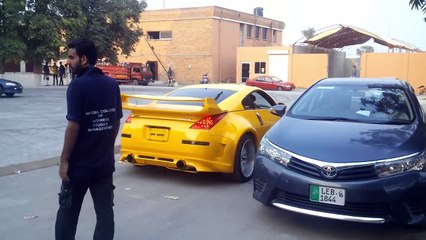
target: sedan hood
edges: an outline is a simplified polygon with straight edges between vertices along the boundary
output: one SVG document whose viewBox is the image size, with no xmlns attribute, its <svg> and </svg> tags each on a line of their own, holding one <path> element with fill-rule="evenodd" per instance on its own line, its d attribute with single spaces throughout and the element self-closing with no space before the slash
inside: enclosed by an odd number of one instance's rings
<svg viewBox="0 0 426 240">
<path fill-rule="evenodd" d="M 269 130 L 266 137 L 269 141 L 278 146 L 293 153 L 306 157 L 322 161 L 337 163 L 371 161 L 399 157 L 421 151 L 424 151 L 425 145 L 425 127 L 416 123 L 405 125 L 392 125 L 339 121 L 307 120 L 288 117 L 284 117 Z"/>
</svg>

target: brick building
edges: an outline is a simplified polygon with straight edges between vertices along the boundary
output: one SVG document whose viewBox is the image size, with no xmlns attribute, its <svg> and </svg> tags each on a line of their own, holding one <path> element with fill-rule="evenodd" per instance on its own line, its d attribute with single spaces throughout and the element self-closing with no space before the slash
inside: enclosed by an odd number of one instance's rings
<svg viewBox="0 0 426 240">
<path fill-rule="evenodd" d="M 216 6 L 209 7 L 189 8 L 144 11 L 141 16 L 140 27 L 144 30 L 144 35 L 135 47 L 135 51 L 129 56 L 119 56 L 119 62 L 138 62 L 147 63 L 153 72 L 156 80 L 167 80 L 167 70 L 170 66 L 173 70 L 173 77 L 179 82 L 189 84 L 199 82 L 203 74 L 208 73 L 211 82 L 236 82 L 236 59 L 238 47 L 272 46 L 282 46 L 282 32 L 285 26 L 284 22 L 270 19 L 260 16 L 236 11 Z"/>
</svg>

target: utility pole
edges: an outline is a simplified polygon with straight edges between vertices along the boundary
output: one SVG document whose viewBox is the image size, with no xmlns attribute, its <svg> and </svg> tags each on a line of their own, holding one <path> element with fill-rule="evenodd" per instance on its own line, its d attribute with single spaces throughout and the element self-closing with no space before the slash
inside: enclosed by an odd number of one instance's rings
<svg viewBox="0 0 426 240">
<path fill-rule="evenodd" d="M 168 78 L 169 82 L 170 83 L 172 79 L 172 76 L 169 76 L 169 75 L 165 67 L 159 58 L 154 50 L 154 48 L 149 42 L 146 36 L 147 35 L 143 35 L 143 36 L 146 41 L 146 42 L 156 58 L 164 71 L 166 74 Z"/>
</svg>

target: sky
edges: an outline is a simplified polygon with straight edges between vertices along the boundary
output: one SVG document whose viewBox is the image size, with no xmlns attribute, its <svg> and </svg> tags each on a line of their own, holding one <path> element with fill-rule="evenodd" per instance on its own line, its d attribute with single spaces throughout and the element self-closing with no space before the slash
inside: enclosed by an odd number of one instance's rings
<svg viewBox="0 0 426 240">
<path fill-rule="evenodd" d="M 303 36 L 301 31 L 308 28 L 313 28 L 318 31 L 325 28 L 338 24 L 348 25 L 358 27 L 383 37 L 401 40 L 409 43 L 426 52 L 426 23 L 423 19 L 426 15 L 419 10 L 411 10 L 409 4 L 409 0 L 299 0 L 146 0 L 148 6 L 146 10 L 209 6 L 217 6 L 252 14 L 255 7 L 262 7 L 264 17 L 285 22 L 286 26 L 283 32 L 283 45 L 292 44 L 300 40 Z M 374 47 L 376 52 L 386 52 L 387 48 L 374 43 L 369 42 L 363 45 L 369 45 Z M 350 46 L 345 50 L 350 50 Z"/>
</svg>

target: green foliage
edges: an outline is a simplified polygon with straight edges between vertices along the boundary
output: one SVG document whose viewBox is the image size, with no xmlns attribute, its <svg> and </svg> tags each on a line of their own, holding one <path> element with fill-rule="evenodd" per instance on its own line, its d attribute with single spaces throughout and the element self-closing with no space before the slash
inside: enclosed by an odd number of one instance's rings
<svg viewBox="0 0 426 240">
<path fill-rule="evenodd" d="M 138 24 L 140 15 L 147 5 L 145 1 L 133 0 L 0 0 L 0 73 L 2 70 L 1 66 L 6 62 L 16 62 L 22 59 L 33 60 L 36 67 L 44 59 L 56 59 L 65 56 L 64 48 L 69 40 L 78 37 L 87 37 L 93 39 L 98 47 L 99 57 L 113 62 L 117 61 L 117 54 L 129 54 L 134 50 L 134 46 L 143 34 Z"/>
<path fill-rule="evenodd" d="M 374 52 L 374 48 L 372 46 L 366 45 L 364 45 L 362 46 L 356 50 L 357 54 L 357 55 L 361 55 L 363 53 L 369 53 Z"/>
<path fill-rule="evenodd" d="M 0 67 L 0 73 L 4 73 L 3 65 L 8 62 L 18 63 L 25 55 L 26 47 L 24 42 L 20 34 L 21 32 L 21 24 L 25 7 L 24 1 L 10 0 L 0 0 Z"/>
<path fill-rule="evenodd" d="M 134 50 L 134 46 L 139 40 L 142 35 L 142 29 L 138 26 L 140 14 L 147 5 L 144 1 L 140 2 L 137 0 L 73 0 L 62 3 L 59 8 L 59 12 L 63 13 L 63 28 L 65 33 L 63 37 L 68 41 L 76 37 L 86 37 L 94 40 L 98 48 L 98 53 L 100 58 L 104 58 L 108 61 L 113 62 L 117 62 L 117 54 L 129 54 Z"/>
<path fill-rule="evenodd" d="M 409 1 L 409 5 L 410 5 L 412 10 L 415 9 L 417 10 L 421 9 L 423 13 L 426 13 L 426 0 L 411 0 Z M 426 22 L 426 18 L 424 18 L 425 23 Z"/>
<path fill-rule="evenodd" d="M 315 35 L 316 31 L 315 28 L 310 27 L 310 28 L 303 30 L 302 30 L 301 34 L 302 32 L 302 34 L 307 40 L 311 38 Z"/>
</svg>

